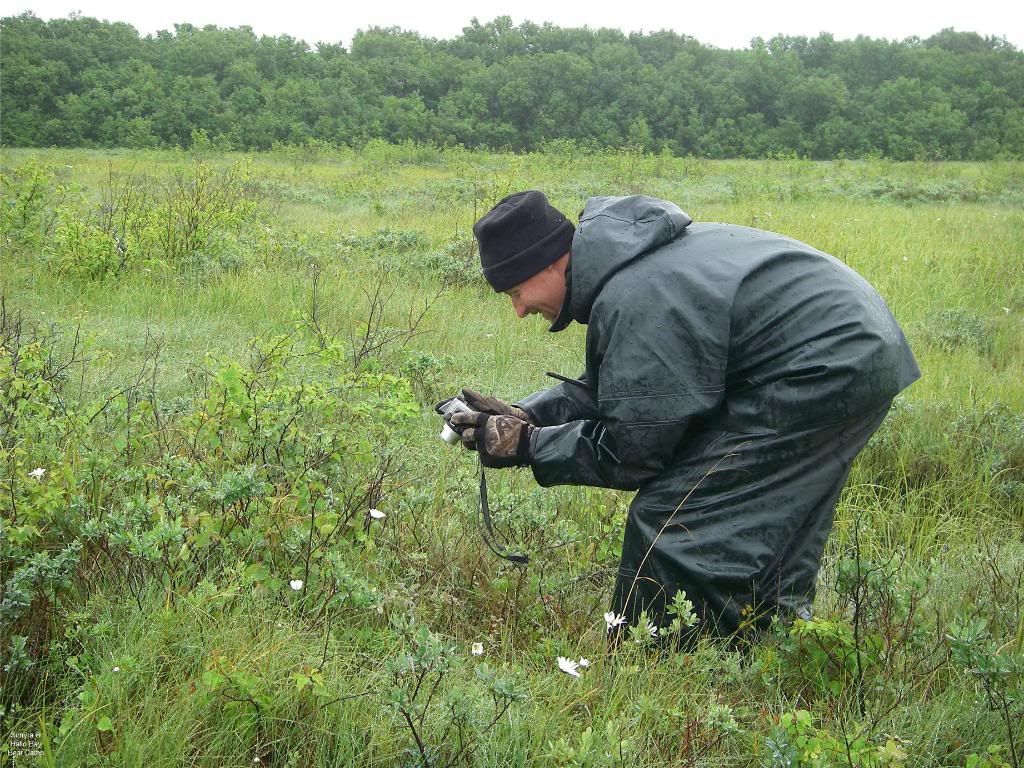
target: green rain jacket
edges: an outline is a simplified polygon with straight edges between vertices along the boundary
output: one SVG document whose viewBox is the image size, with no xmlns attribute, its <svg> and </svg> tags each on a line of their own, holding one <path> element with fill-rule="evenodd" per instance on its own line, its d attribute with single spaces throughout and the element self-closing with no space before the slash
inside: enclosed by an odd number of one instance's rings
<svg viewBox="0 0 1024 768">
<path fill-rule="evenodd" d="M 833 257 L 782 235 L 739 226 L 695 223 L 673 203 L 641 196 L 588 199 L 573 240 L 566 311 L 587 327 L 585 387 L 565 382 L 520 401 L 537 426 L 531 442 L 531 466 L 537 482 L 545 487 L 564 483 L 638 491 L 629 512 L 619 578 L 656 586 L 663 600 L 684 587 L 705 621 L 722 632 L 735 631 L 744 612 L 760 604 L 797 610 L 813 597 L 818 564 L 850 462 L 881 419 L 875 417 L 865 435 L 855 436 L 846 427 L 887 408 L 892 398 L 921 375 L 903 333 L 881 298 L 862 277 Z M 627 605 L 627 588 L 612 608 L 633 616 L 641 606 L 658 613 L 656 606 Z"/>
</svg>

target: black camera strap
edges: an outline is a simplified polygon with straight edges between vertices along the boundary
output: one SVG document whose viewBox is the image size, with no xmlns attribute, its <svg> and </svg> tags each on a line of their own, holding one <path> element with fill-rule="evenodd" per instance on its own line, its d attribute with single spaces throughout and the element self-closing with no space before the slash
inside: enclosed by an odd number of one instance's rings
<svg viewBox="0 0 1024 768">
<path fill-rule="evenodd" d="M 529 559 L 527 555 L 502 552 L 495 546 L 495 537 L 489 508 L 486 479 L 483 465 L 481 463 L 480 470 L 479 497 L 479 505 L 482 521 L 481 535 L 485 543 L 491 551 L 499 557 L 514 563 L 524 565 L 528 563 Z"/>
</svg>

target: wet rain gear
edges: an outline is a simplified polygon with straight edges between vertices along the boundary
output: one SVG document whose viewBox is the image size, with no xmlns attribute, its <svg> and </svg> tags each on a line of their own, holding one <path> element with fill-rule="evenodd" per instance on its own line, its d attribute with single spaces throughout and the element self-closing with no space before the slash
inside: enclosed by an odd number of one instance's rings
<svg viewBox="0 0 1024 768">
<path fill-rule="evenodd" d="M 696 223 L 673 203 L 641 196 L 592 198 L 587 202 L 573 240 L 566 311 L 587 327 L 585 385 L 561 383 L 517 402 L 539 427 L 532 434 L 530 465 L 540 485 L 576 484 L 638 491 L 629 510 L 613 608 L 633 621 L 643 608 L 658 622 L 664 622 L 664 605 L 678 589 L 685 589 L 706 629 L 724 634 L 759 623 L 775 612 L 798 612 L 812 601 L 821 554 L 851 462 L 884 417 L 892 398 L 921 375 L 903 334 L 882 299 L 865 280 L 835 258 L 788 237 L 740 226 Z"/>
</svg>

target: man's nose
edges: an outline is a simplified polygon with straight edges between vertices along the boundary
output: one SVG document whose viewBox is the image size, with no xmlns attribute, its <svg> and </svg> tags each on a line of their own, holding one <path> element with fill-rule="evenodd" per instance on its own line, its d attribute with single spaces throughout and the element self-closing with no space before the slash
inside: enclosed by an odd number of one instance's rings
<svg viewBox="0 0 1024 768">
<path fill-rule="evenodd" d="M 518 317 L 521 318 L 525 317 L 527 313 L 525 305 L 517 299 L 513 299 L 513 303 L 514 309 Z"/>
</svg>

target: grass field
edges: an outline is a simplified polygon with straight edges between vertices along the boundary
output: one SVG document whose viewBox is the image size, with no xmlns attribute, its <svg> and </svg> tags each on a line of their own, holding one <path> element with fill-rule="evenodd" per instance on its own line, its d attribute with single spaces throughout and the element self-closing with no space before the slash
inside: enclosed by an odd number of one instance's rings
<svg viewBox="0 0 1024 768">
<path fill-rule="evenodd" d="M 1015 766 L 1024 762 L 1024 198 L 1024 164 L 896 164 L 885 161 L 709 161 L 625 152 L 507 155 L 371 143 L 362 152 L 295 149 L 247 157 L 214 153 L 3 150 L 0 341 L 0 760 L 4 765 L 543 766 Z M 543 188 L 556 206 L 575 215 L 591 195 L 641 193 L 674 200 L 697 221 L 725 221 L 779 231 L 840 257 L 874 284 L 902 323 L 923 371 L 855 465 L 826 554 L 814 621 L 778 628 L 756 644 L 734 650 L 707 641 L 689 653 L 666 652 L 637 633 L 615 650 L 607 646 L 605 619 L 629 494 L 582 488 L 539 489 L 526 470 L 490 475 L 499 537 L 532 557 L 525 569 L 494 558 L 478 533 L 475 461 L 439 441 L 432 404 L 466 386 L 512 399 L 549 385 L 546 369 L 575 376 L 582 369 L 585 327 L 548 335 L 540 317 L 521 320 L 479 278 L 470 225 L 504 193 Z M 558 670 L 558 656 L 590 660 L 577 679 Z"/>
</svg>

